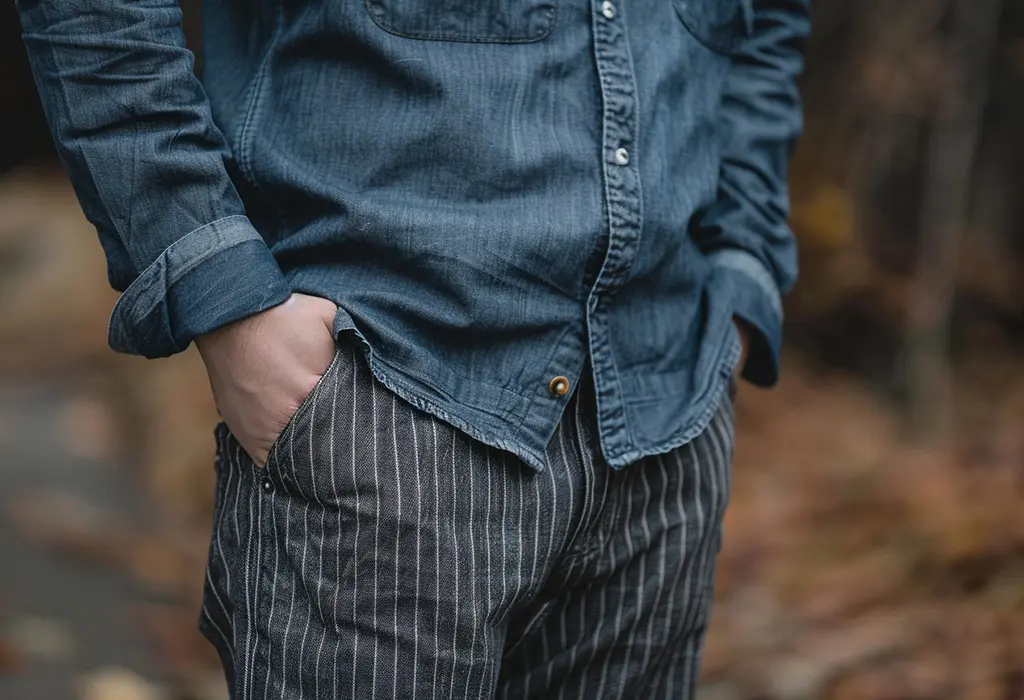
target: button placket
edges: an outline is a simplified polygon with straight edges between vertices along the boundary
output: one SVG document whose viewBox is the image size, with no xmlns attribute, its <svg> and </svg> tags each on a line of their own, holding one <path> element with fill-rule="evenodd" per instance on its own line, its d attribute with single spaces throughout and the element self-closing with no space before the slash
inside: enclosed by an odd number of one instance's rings
<svg viewBox="0 0 1024 700">
<path fill-rule="evenodd" d="M 628 440 L 629 429 L 623 404 L 622 390 L 611 349 L 611 335 L 605 305 L 594 303 L 612 296 L 628 277 L 629 270 L 638 252 L 642 226 L 642 193 L 637 153 L 630 153 L 638 142 L 637 89 L 626 24 L 628 19 L 625 7 L 617 7 L 610 1 L 592 0 L 595 57 L 602 99 L 602 136 L 601 147 L 605 194 L 607 246 L 603 265 L 591 289 L 591 305 L 588 315 L 589 336 L 598 406 L 598 422 L 610 453 L 621 451 Z"/>
</svg>

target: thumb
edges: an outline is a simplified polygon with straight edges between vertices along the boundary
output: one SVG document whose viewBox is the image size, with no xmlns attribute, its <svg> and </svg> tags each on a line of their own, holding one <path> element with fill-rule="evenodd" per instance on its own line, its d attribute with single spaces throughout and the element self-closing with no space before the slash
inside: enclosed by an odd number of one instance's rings
<svg viewBox="0 0 1024 700">
<path fill-rule="evenodd" d="M 334 323 L 338 310 L 337 305 L 332 302 L 325 300 L 327 303 L 323 305 L 323 309 L 321 313 L 321 318 L 328 331 L 333 334 Z"/>
</svg>

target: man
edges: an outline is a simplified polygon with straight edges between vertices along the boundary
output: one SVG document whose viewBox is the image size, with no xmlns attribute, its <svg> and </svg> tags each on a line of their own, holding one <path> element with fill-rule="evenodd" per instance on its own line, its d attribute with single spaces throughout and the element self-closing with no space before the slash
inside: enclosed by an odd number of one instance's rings
<svg viewBox="0 0 1024 700">
<path fill-rule="evenodd" d="M 223 422 L 217 429 L 217 501 L 200 627 L 220 652 L 233 698 L 692 698 L 729 485 L 733 373 L 767 387 L 778 379 L 782 294 L 794 283 L 797 261 L 787 219 L 786 163 L 801 122 L 795 82 L 809 25 L 807 0 L 336 0 L 209 2 L 205 7 L 206 65 L 202 84 L 194 77 L 175 0 L 17 0 L 26 44 L 52 130 L 81 202 L 107 253 L 111 285 L 124 292 L 110 317 L 110 345 L 119 351 L 157 358 L 199 346 Z"/>
</svg>

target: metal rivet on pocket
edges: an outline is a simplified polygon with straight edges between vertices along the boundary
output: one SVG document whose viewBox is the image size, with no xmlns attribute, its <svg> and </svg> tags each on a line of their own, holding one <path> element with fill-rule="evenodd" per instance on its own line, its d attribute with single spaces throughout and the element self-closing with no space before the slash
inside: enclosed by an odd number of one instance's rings
<svg viewBox="0 0 1024 700">
<path fill-rule="evenodd" d="M 612 2 L 605 0 L 601 5 L 601 11 L 603 16 L 607 19 L 613 19 L 615 15 L 615 8 Z"/>
<path fill-rule="evenodd" d="M 552 396 L 558 397 L 565 396 L 569 390 L 569 381 L 567 377 L 561 376 L 556 376 L 549 381 L 549 391 Z"/>
</svg>

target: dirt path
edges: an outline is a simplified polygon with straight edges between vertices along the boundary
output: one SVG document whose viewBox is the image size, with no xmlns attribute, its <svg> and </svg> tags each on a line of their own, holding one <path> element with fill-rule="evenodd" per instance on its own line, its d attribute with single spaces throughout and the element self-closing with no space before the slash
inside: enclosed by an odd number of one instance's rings
<svg viewBox="0 0 1024 700">
<path fill-rule="evenodd" d="M 149 679 L 160 680 L 160 665 L 130 615 L 130 604 L 144 598 L 128 579 L 108 569 L 93 566 L 52 550 L 29 537 L 8 518 L 11 507 L 41 493 L 57 493 L 125 518 L 129 522 L 140 522 L 143 511 L 134 487 L 126 478 L 125 470 L 74 456 L 66 447 L 61 429 L 63 397 L 56 387 L 36 386 L 29 387 L 0 383 L 0 560 L 0 639 L 13 658 L 0 668 L 0 697 L 4 700 L 57 700 L 87 698 L 82 679 L 102 668 L 127 669 Z"/>
</svg>

